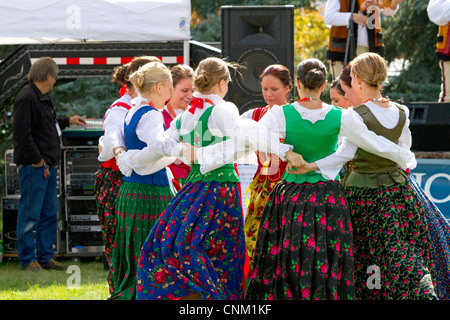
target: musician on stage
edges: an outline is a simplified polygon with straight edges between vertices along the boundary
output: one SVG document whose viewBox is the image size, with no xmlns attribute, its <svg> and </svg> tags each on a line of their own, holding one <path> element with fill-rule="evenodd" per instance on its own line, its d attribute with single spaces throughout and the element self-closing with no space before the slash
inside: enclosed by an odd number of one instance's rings
<svg viewBox="0 0 450 320">
<path fill-rule="evenodd" d="M 327 53 L 327 57 L 330 61 L 331 67 L 331 74 L 333 79 L 339 76 L 344 66 L 355 57 L 365 52 L 374 52 L 384 56 L 385 50 L 382 34 L 380 19 L 380 14 L 387 16 L 392 16 L 398 11 L 401 0 L 328 0 L 327 3 L 324 16 L 324 21 L 327 25 L 331 25 L 329 45 Z M 354 6 L 354 10 L 350 9 Z"/>
<path fill-rule="evenodd" d="M 441 70 L 441 76 L 442 80 L 441 91 L 439 98 L 439 102 L 450 102 L 450 96 L 449 92 L 450 88 L 450 0 L 430 0 L 427 9 L 428 16 L 431 21 L 439 26 L 438 36 L 436 46 L 436 52 Z"/>
</svg>

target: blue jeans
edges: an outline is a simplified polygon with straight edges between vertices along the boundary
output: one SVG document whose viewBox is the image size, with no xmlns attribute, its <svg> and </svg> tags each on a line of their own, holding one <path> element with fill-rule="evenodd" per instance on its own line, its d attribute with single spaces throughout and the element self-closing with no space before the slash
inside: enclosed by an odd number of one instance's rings
<svg viewBox="0 0 450 320">
<path fill-rule="evenodd" d="M 17 244 L 19 260 L 23 267 L 34 261 L 41 263 L 45 263 L 53 259 L 55 253 L 53 247 L 55 240 L 57 225 L 57 219 L 58 205 L 56 168 L 50 168 L 50 175 L 44 178 L 44 166 L 40 167 L 34 167 L 30 165 L 24 165 L 19 169 L 20 189 L 21 197 L 19 203 L 17 225 Z M 35 235 L 32 233 L 35 229 Z"/>
</svg>

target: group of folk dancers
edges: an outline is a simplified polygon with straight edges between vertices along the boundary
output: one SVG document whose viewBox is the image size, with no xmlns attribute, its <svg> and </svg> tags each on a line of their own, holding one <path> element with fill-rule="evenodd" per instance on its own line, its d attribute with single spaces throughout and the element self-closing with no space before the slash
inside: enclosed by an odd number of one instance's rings
<svg viewBox="0 0 450 320">
<path fill-rule="evenodd" d="M 331 87 L 333 106 L 319 99 L 327 84 L 325 66 L 317 59 L 308 59 L 298 64 L 296 84 L 300 100 L 291 103 L 293 83 L 288 69 L 281 65 L 269 65 L 261 75 L 261 89 L 267 105 L 240 114 L 235 104 L 224 100 L 231 78 L 229 70 L 240 66 L 212 56 L 201 61 L 195 71 L 185 65 L 177 65 L 170 70 L 155 57 L 139 57 L 115 70 L 114 79 L 122 84 L 121 97 L 113 103 L 104 116 L 104 135 L 100 141 L 100 159 L 103 163 L 97 173 L 95 192 L 109 269 L 107 278 L 112 299 L 192 299 L 450 299 L 450 228 L 446 220 L 413 179 L 409 171 L 416 167 L 415 155 L 410 151 L 411 141 L 407 108 L 382 97 L 380 87 L 387 77 L 386 62 L 377 54 L 365 53 L 353 60 Z M 258 166 L 250 191 L 247 214 L 242 213 L 241 189 L 238 171 L 234 161 L 253 152 L 257 154 Z M 351 101 L 347 106 L 338 106 L 339 101 Z"/>
</svg>

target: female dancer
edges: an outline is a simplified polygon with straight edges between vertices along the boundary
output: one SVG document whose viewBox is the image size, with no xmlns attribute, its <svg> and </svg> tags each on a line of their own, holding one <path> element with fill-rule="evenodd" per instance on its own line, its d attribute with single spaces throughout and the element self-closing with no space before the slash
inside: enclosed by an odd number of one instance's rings
<svg viewBox="0 0 450 320">
<path fill-rule="evenodd" d="M 173 88 L 171 98 L 166 104 L 162 112 L 164 119 L 165 127 L 169 128 L 173 119 L 184 111 L 188 106 L 193 97 L 193 82 L 194 72 L 192 68 L 187 65 L 179 64 L 172 67 L 171 72 L 173 83 Z M 174 177 L 174 184 L 176 189 L 179 190 L 184 183 L 184 180 L 190 171 L 190 166 L 183 163 L 180 159 L 176 159 L 174 163 L 169 166 L 170 169 Z"/>
<path fill-rule="evenodd" d="M 407 174 L 394 162 L 358 148 L 349 158 L 353 158 L 353 169 L 345 182 L 346 189 L 352 216 L 355 248 L 355 277 L 356 295 L 358 299 L 436 299 L 433 276 L 434 268 L 430 253 L 430 245 L 428 229 L 422 207 L 407 179 Z M 411 136 L 408 126 L 408 109 L 381 97 L 380 87 L 387 75 L 386 63 L 378 54 L 366 53 L 351 61 L 352 87 L 356 88 L 361 100 L 366 101 L 351 112 L 354 123 L 363 122 L 369 129 L 387 138 L 405 149 L 409 149 L 411 144 Z M 328 172 L 327 168 L 334 156 L 315 161 L 323 175 L 334 175 L 336 168 Z M 341 160 L 346 161 L 342 155 Z"/>
<path fill-rule="evenodd" d="M 274 154 L 269 154 L 262 152 L 256 152 L 258 164 L 258 167 L 252 182 L 249 187 L 250 190 L 249 203 L 246 214 L 244 227 L 247 251 L 249 258 L 250 267 L 253 261 L 254 250 L 262 213 L 268 197 L 273 188 L 280 182 L 286 167 L 286 162 L 280 160 L 280 158 Z M 292 82 L 289 70 L 285 66 L 279 65 L 269 65 L 263 72 L 260 77 L 263 97 L 267 104 L 265 107 L 252 109 L 244 113 L 241 118 L 249 118 L 255 121 L 259 121 L 274 105 L 288 105 L 289 93 L 292 88 Z"/>
<path fill-rule="evenodd" d="M 345 93 L 344 97 L 350 102 L 351 106 L 355 107 L 360 105 L 364 102 L 363 101 L 356 91 L 352 86 L 351 70 L 351 66 L 349 63 L 342 71 L 341 75 L 339 77 L 339 81 L 342 89 Z"/>
<path fill-rule="evenodd" d="M 265 207 L 256 245 L 254 264 L 249 276 L 250 280 L 246 295 L 247 299 L 353 299 L 355 295 L 354 278 L 352 228 L 344 190 L 338 179 L 338 175 L 328 178 L 316 172 L 296 175 L 289 171 L 284 173 L 283 180 L 273 190 Z M 307 162 L 334 152 L 337 148 L 338 135 L 344 128 L 359 141 L 359 144 L 394 158 L 401 154 L 398 160 L 404 163 L 412 154 L 408 152 L 401 152 L 400 148 L 386 142 L 384 138 L 376 136 L 361 125 L 351 126 L 343 121 L 343 109 L 326 104 L 319 99 L 326 84 L 326 68 L 318 59 L 308 59 L 299 64 L 297 84 L 300 100 L 291 105 L 273 108 L 260 121 L 270 129 L 279 132 L 286 143 L 293 143 L 295 151 L 301 153 Z M 396 151 L 389 152 L 391 145 Z"/>
<path fill-rule="evenodd" d="M 239 178 L 232 163 L 221 163 L 217 169 L 203 175 L 201 165 L 193 164 L 187 182 L 161 216 L 143 246 L 137 273 L 137 299 L 243 299 L 244 262 L 246 257 L 241 200 L 237 185 Z M 227 139 L 240 141 L 246 131 L 247 138 L 251 131 L 244 127 L 237 108 L 234 104 L 222 100 L 227 92 L 230 79 L 229 67 L 234 66 L 221 59 L 212 57 L 201 61 L 196 70 L 194 84 L 198 92 L 187 111 L 175 119 L 175 123 L 166 131 L 166 135 L 197 146 L 213 144 Z M 289 159 L 293 152 L 287 152 L 291 147 L 281 144 L 277 135 L 272 135 L 267 144 L 258 146 L 263 150 Z M 119 156 L 119 167 L 129 165 L 136 161 L 138 154 L 126 152 Z M 174 154 L 178 152 L 167 149 L 167 153 Z M 253 120 L 248 125 L 258 125 Z M 148 159 L 147 155 L 142 159 Z"/>
<path fill-rule="evenodd" d="M 99 169 L 96 173 L 95 190 L 94 189 L 98 215 L 102 232 L 102 237 L 105 248 L 105 253 L 106 263 L 109 269 L 107 280 L 111 294 L 112 290 L 111 255 L 115 235 L 114 234 L 115 219 L 116 213 L 115 203 L 117 192 L 123 180 L 123 176 L 116 164 L 115 156 L 124 150 L 124 145 L 123 137 L 121 133 L 125 116 L 128 110 L 132 108 L 131 100 L 137 96 L 136 90 L 128 80 L 128 76 L 145 64 L 154 61 L 161 61 L 156 57 L 148 56 L 136 57 L 133 61 L 115 68 L 112 80 L 121 84 L 125 90 L 121 90 L 121 97 L 112 103 L 106 112 L 103 119 L 104 136 L 100 140 L 99 155 L 98 160 L 102 162 Z"/>
<path fill-rule="evenodd" d="M 347 109 L 352 106 L 349 100 L 345 98 L 345 92 L 342 88 L 340 82 L 340 78 L 338 77 L 331 83 L 330 88 L 330 96 L 332 104 L 336 106 L 345 109 Z"/>
<path fill-rule="evenodd" d="M 142 245 L 156 221 L 173 197 L 165 167 L 176 159 L 171 158 L 150 174 L 134 172 L 124 177 L 124 181 L 119 189 L 116 201 L 116 223 L 114 245 L 111 258 L 113 284 L 114 289 L 110 299 L 134 299 L 136 292 L 136 275 L 137 261 Z M 130 81 L 139 92 L 138 97 L 133 100 L 134 107 L 127 113 L 124 123 L 123 134 L 127 150 L 139 150 L 147 146 L 153 148 L 165 148 L 157 138 L 164 131 L 163 120 L 160 110 L 169 97 L 172 87 L 172 81 L 169 69 L 160 62 L 152 62 L 146 64 L 130 75 Z"/>
</svg>

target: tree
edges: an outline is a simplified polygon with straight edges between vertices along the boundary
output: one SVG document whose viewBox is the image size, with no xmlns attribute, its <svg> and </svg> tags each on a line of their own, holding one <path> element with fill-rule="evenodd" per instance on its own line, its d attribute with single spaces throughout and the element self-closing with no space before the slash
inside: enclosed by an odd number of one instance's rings
<svg viewBox="0 0 450 320">
<path fill-rule="evenodd" d="M 404 59 L 405 63 L 404 68 L 399 75 L 390 81 L 390 85 L 385 88 L 385 94 L 392 99 L 402 102 L 431 101 L 437 101 L 440 90 L 440 71 L 435 53 L 436 37 L 438 31 L 438 27 L 430 21 L 427 15 L 427 10 L 428 1 L 422 1 L 404 0 L 400 6 L 399 11 L 393 16 L 388 18 L 383 21 L 384 38 L 386 49 L 386 61 L 391 62 L 397 59 Z"/>
</svg>

